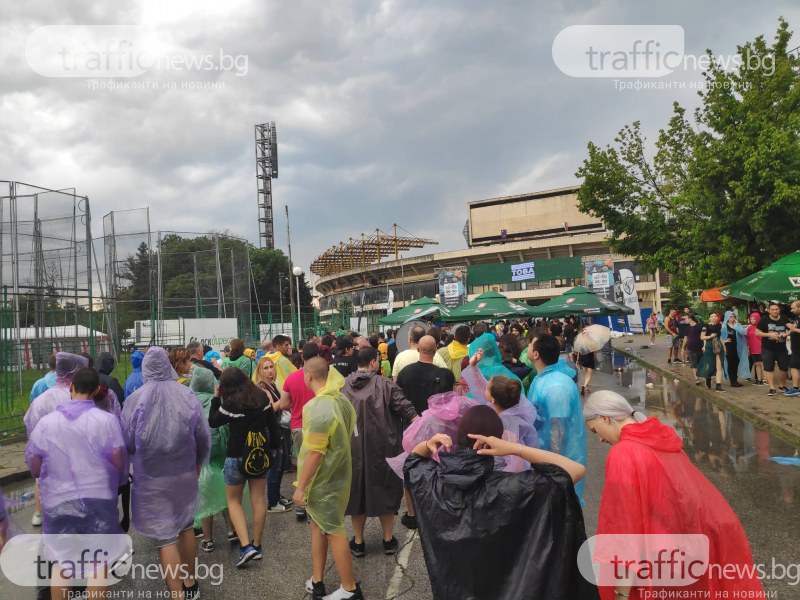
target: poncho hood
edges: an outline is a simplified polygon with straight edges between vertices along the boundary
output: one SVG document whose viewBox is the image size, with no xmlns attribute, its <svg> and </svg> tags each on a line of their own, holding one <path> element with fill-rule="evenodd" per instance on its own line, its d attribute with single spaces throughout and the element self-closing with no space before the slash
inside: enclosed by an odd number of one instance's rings
<svg viewBox="0 0 800 600">
<path fill-rule="evenodd" d="M 115 365 L 115 361 L 112 355 L 108 352 L 101 352 L 98 356 L 95 362 L 95 366 L 98 372 L 105 374 L 110 374 L 113 370 Z"/>
<path fill-rule="evenodd" d="M 171 365 L 166 351 L 162 348 L 157 346 L 149 349 L 144 357 L 142 364 L 143 378 L 145 383 L 152 381 L 172 381 L 177 379 L 177 375 Z"/>
<path fill-rule="evenodd" d="M 626 425 L 622 428 L 620 435 L 620 441 L 630 441 L 639 443 L 659 451 L 670 452 L 680 452 L 683 444 L 673 428 L 662 423 L 655 417 L 650 417 L 643 422 Z"/>
<path fill-rule="evenodd" d="M 494 459 L 490 456 L 481 455 L 471 449 L 461 449 L 451 453 L 441 452 L 438 456 L 442 468 L 441 479 L 444 483 L 463 489 L 470 489 L 487 477 L 494 469 Z"/>
<path fill-rule="evenodd" d="M 70 353 L 58 352 L 56 355 L 56 368 L 57 384 L 69 386 L 77 371 L 88 366 L 88 359 L 82 356 Z"/>
<path fill-rule="evenodd" d="M 208 369 L 202 366 L 196 365 L 192 368 L 191 375 L 190 387 L 201 402 L 205 406 L 206 401 L 210 401 L 213 396 L 215 390 L 216 380 L 213 373 Z"/>
<path fill-rule="evenodd" d="M 375 377 L 376 374 L 365 371 L 358 371 L 348 376 L 349 383 L 354 389 L 359 390 L 364 388 L 369 385 L 373 377 Z"/>
<path fill-rule="evenodd" d="M 90 400 L 71 400 L 73 401 L 63 403 L 55 409 L 71 422 L 89 410 L 96 407 L 94 401 Z"/>
<path fill-rule="evenodd" d="M 142 362 L 144 358 L 145 354 L 138 349 L 131 354 L 130 359 L 133 370 L 140 370 L 142 367 Z"/>
</svg>

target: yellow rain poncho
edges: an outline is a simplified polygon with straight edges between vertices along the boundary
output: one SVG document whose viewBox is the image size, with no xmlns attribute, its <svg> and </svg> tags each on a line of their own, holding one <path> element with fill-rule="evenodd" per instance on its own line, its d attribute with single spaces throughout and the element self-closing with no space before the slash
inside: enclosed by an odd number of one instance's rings
<svg viewBox="0 0 800 600">
<path fill-rule="evenodd" d="M 259 360 L 257 367 L 253 373 L 251 378 L 254 383 L 258 384 L 260 380 L 259 375 L 263 363 L 262 362 L 264 358 L 269 358 L 275 364 L 275 383 L 279 391 L 283 389 L 283 384 L 287 376 L 298 369 L 281 353 L 276 351 L 267 353 Z"/>
<path fill-rule="evenodd" d="M 356 414 L 351 402 L 340 392 L 345 380 L 336 369 L 330 368 L 326 385 L 303 409 L 303 442 L 299 456 L 298 473 L 302 472 L 304 460 L 309 452 L 317 452 L 323 455 L 319 468 L 306 489 L 307 513 L 326 535 L 345 535 L 345 511 L 349 500 L 352 475 L 351 440 L 356 424 Z"/>
</svg>

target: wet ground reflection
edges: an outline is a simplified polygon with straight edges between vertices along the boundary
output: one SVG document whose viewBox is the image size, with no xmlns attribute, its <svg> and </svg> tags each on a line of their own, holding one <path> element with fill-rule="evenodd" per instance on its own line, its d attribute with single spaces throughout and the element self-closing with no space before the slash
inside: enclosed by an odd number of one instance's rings
<svg viewBox="0 0 800 600">
<path fill-rule="evenodd" d="M 724 495 L 739 517 L 749 537 L 755 562 L 770 565 L 774 562 L 792 566 L 795 579 L 800 565 L 800 512 L 797 505 L 800 496 L 800 449 L 706 399 L 698 396 L 694 387 L 643 368 L 626 357 L 618 354 L 598 355 L 598 371 L 613 375 L 620 392 L 635 407 L 673 427 L 683 441 L 684 450 L 697 467 Z M 774 590 L 780 600 L 800 598 L 800 584 L 790 585 L 789 579 L 764 581 L 765 589 Z"/>
</svg>

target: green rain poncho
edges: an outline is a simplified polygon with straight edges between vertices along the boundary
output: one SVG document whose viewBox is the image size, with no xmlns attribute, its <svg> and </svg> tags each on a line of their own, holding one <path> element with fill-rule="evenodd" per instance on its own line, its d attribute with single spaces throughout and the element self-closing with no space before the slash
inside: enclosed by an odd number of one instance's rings
<svg viewBox="0 0 800 600">
<path fill-rule="evenodd" d="M 319 468 L 306 489 L 307 511 L 310 517 L 325 533 L 333 535 L 345 535 L 344 517 L 350 494 L 352 474 L 351 440 L 356 424 L 356 413 L 351 403 L 340 391 L 345 381 L 336 369 L 330 368 L 326 385 L 303 409 L 303 442 L 299 456 L 298 473 L 302 472 L 304 460 L 309 452 L 317 452 L 323 455 Z"/>
<path fill-rule="evenodd" d="M 230 428 L 226 425 L 221 428 L 211 428 L 211 450 L 209 463 L 202 467 L 198 480 L 199 488 L 198 505 L 195 516 L 195 527 L 199 527 L 201 519 L 214 515 L 227 508 L 223 470 L 226 454 L 226 446 Z M 208 417 L 215 388 L 216 380 L 211 370 L 195 364 L 192 369 L 190 387 L 200 401 L 206 420 Z"/>
</svg>

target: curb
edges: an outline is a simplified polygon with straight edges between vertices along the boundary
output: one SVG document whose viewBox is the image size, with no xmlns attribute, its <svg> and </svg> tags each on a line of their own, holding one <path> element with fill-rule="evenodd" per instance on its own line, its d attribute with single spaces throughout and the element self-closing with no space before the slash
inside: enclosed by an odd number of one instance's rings
<svg viewBox="0 0 800 600">
<path fill-rule="evenodd" d="M 766 430 L 794 446 L 800 446 L 800 435 L 795 430 L 789 429 L 778 421 L 752 411 L 730 401 L 726 396 L 714 393 L 703 386 L 695 386 L 693 381 L 648 361 L 637 355 L 618 347 L 612 346 L 613 350 L 635 361 L 641 365 L 658 373 L 667 378 L 676 379 L 694 389 L 697 395 L 718 405 L 732 413 L 753 423 L 760 428 Z"/>
<path fill-rule="evenodd" d="M 0 486 L 6 486 L 16 482 L 21 481 L 28 479 L 33 479 L 32 475 L 28 469 L 24 471 L 20 471 L 13 473 L 0 477 Z"/>
</svg>

